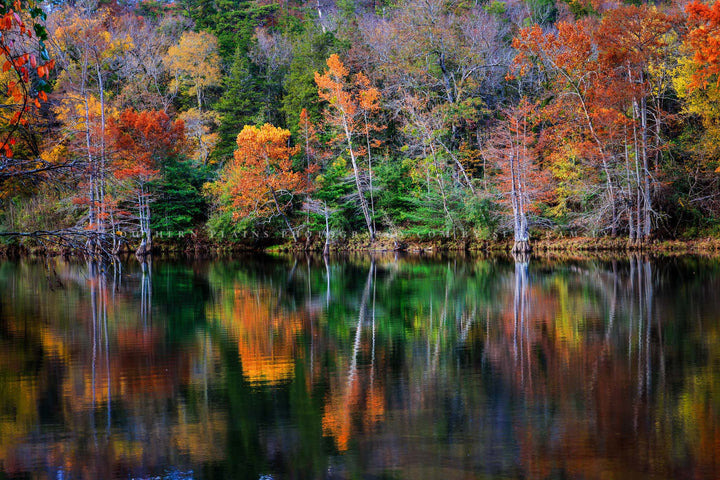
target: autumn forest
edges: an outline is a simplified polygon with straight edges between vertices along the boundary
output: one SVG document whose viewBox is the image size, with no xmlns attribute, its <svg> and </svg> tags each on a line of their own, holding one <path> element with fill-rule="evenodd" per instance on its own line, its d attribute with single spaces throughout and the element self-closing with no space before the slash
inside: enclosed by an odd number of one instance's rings
<svg viewBox="0 0 720 480">
<path fill-rule="evenodd" d="M 397 3 L 380 0 L 226 0 L 34 2 L 34 0 L 0 1 L 0 79 L 3 104 L 0 121 L 0 243 L 59 244 L 108 251 L 150 249 L 156 239 L 207 239 L 212 242 L 283 243 L 328 249 L 353 239 L 363 243 L 434 239 L 470 242 L 511 238 L 522 251 L 535 236 L 619 237 L 638 245 L 654 239 L 720 237 L 720 4 L 677 1 L 650 3 L 585 0 L 405 0 Z"/>
</svg>

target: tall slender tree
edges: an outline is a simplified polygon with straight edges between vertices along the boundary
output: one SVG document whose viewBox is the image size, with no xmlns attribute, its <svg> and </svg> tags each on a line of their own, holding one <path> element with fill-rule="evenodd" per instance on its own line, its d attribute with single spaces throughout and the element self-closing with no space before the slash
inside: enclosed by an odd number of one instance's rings
<svg viewBox="0 0 720 480">
<path fill-rule="evenodd" d="M 363 147 L 357 143 L 356 137 L 363 136 L 363 124 L 364 114 L 370 108 L 374 108 L 379 98 L 379 94 L 375 88 L 368 85 L 364 76 L 357 77 L 354 86 L 349 77 L 349 72 L 337 55 L 333 54 L 327 60 L 328 69 L 322 74 L 315 72 L 315 80 L 318 86 L 318 95 L 328 104 L 325 110 L 325 123 L 337 132 L 334 138 L 335 144 L 342 145 L 343 150 L 349 155 L 353 169 L 353 177 L 356 188 L 358 202 L 368 230 L 370 241 L 374 242 L 376 234 L 374 224 L 372 207 L 365 195 L 369 188 L 369 184 L 359 154 L 363 152 Z M 372 176 L 371 165 L 367 165 L 367 170 Z M 368 130 L 367 142 L 370 139 Z M 368 98 L 373 100 L 368 104 Z"/>
</svg>

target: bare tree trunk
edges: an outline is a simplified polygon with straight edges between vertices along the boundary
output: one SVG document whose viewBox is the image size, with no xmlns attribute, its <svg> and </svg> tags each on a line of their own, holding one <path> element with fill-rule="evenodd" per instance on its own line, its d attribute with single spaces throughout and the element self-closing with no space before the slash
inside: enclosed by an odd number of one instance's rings
<svg viewBox="0 0 720 480">
<path fill-rule="evenodd" d="M 526 253 L 530 252 L 529 235 L 527 219 L 525 211 L 524 199 L 525 193 L 520 164 L 520 155 L 524 155 L 519 151 L 520 147 L 519 131 L 512 140 L 513 146 L 511 152 L 510 164 L 511 176 L 511 202 L 513 210 L 514 224 L 514 245 L 512 249 L 512 253 Z M 523 139 L 523 149 L 525 148 Z"/>
<path fill-rule="evenodd" d="M 648 152 L 648 136 L 647 113 L 647 103 L 645 97 L 643 96 L 640 103 L 641 113 L 642 150 L 643 172 L 643 212 L 644 214 L 642 235 L 644 240 L 648 240 L 651 233 L 651 212 L 652 208 L 651 203 L 650 180 L 649 178 L 650 174 Z M 641 82 L 644 80 L 641 75 Z"/>
<path fill-rule="evenodd" d="M 99 183 L 99 196 L 98 200 L 100 205 L 100 215 L 103 219 L 106 213 L 105 194 L 106 155 L 105 132 L 105 93 L 103 80 L 99 64 L 96 62 L 96 68 L 98 83 L 98 87 L 100 98 L 100 114 L 101 118 L 100 133 L 100 162 L 98 179 Z M 100 231 L 104 231 L 104 224 L 101 222 L 99 226 Z"/>
<path fill-rule="evenodd" d="M 90 175 L 90 197 L 89 220 L 90 226 L 97 231 L 97 226 L 96 222 L 98 221 L 96 213 L 97 198 L 96 183 L 96 167 L 92 152 L 92 147 L 90 129 L 90 124 L 89 101 L 88 94 L 85 83 L 85 76 L 83 73 L 83 81 L 81 87 L 83 93 L 84 107 L 85 131 L 85 140 L 87 152 L 88 164 Z M 82 68 L 85 69 L 85 63 Z"/>
<path fill-rule="evenodd" d="M 325 256 L 329 255 L 330 234 L 329 223 L 329 212 L 325 203 L 324 205 L 324 213 L 326 229 L 326 236 L 323 251 L 323 255 Z"/>
<path fill-rule="evenodd" d="M 278 213 L 283 219 L 288 229 L 291 234 L 294 243 L 297 243 L 298 239 L 296 234 L 290 223 L 289 219 L 281 209 L 274 188 L 268 185 L 268 187 L 271 193 L 276 209 Z"/>
<path fill-rule="evenodd" d="M 150 228 L 151 222 L 151 212 L 149 204 L 148 192 L 147 191 L 144 200 L 146 212 L 145 216 L 146 226 L 146 236 L 149 252 L 152 248 L 152 241 L 151 226 Z"/>
<path fill-rule="evenodd" d="M 630 168 L 629 148 L 627 142 L 627 135 L 625 135 L 625 140 L 624 144 L 625 150 L 625 166 L 627 181 L 627 197 L 626 201 L 628 212 L 629 239 L 631 243 L 635 241 L 636 235 L 632 203 L 632 174 Z"/>
<path fill-rule="evenodd" d="M 598 148 L 601 158 L 603 172 L 606 174 L 606 182 L 609 198 L 611 205 L 611 236 L 614 237 L 617 235 L 617 213 L 615 193 L 610 169 L 606 152 L 602 142 L 599 137 L 584 97 L 579 86 L 565 73 L 566 78 L 570 83 L 579 101 L 590 133 Z M 564 70 L 560 69 L 561 73 Z"/>
<path fill-rule="evenodd" d="M 634 162 L 635 170 L 635 180 L 636 214 L 635 216 L 637 221 L 636 230 L 636 240 L 640 241 L 642 237 L 642 185 L 639 167 L 639 158 L 642 157 L 640 141 L 638 138 L 637 125 L 638 110 L 636 101 L 633 101 L 632 109 L 633 113 L 633 131 L 635 158 Z"/>
<path fill-rule="evenodd" d="M 441 145 L 450 156 L 453 160 L 456 166 L 462 175 L 472 194 L 475 195 L 475 189 L 464 167 L 458 158 L 450 149 L 446 144 L 438 139 L 438 140 Z"/>
<path fill-rule="evenodd" d="M 141 234 L 141 244 L 135 254 L 139 257 L 143 257 L 150 254 L 152 251 L 152 238 L 150 226 L 150 210 L 145 186 L 141 183 L 138 194 L 138 212 Z"/>
<path fill-rule="evenodd" d="M 309 120 L 306 117 L 306 121 L 304 127 L 305 146 L 306 168 L 306 179 L 309 185 L 311 185 L 311 180 L 309 170 L 311 158 L 310 155 L 310 137 L 308 124 Z M 310 233 L 310 211 L 308 210 L 306 214 L 306 222 L 305 227 L 306 233 L 309 239 Z"/>
<path fill-rule="evenodd" d="M 374 204 L 373 181 L 373 176 L 371 154 L 371 147 L 369 131 L 369 124 L 366 110 L 364 111 L 365 131 L 366 139 L 366 143 L 368 162 L 369 181 L 370 199 L 370 208 L 373 226 L 373 230 L 376 231 L 375 217 Z"/>
<path fill-rule="evenodd" d="M 114 209 L 111 209 L 109 215 L 110 223 L 112 234 L 112 247 L 111 252 L 114 256 L 118 254 L 121 246 L 121 244 L 118 240 L 116 233 L 117 231 L 114 214 Z"/>
<path fill-rule="evenodd" d="M 449 104 L 455 103 L 454 92 L 450 80 L 450 76 L 446 68 L 444 52 L 440 51 L 438 58 L 438 64 L 440 68 L 443 75 L 443 79 L 444 85 L 446 92 L 446 97 Z"/>
<path fill-rule="evenodd" d="M 449 220 L 450 224 L 454 226 L 452 216 L 447 205 L 446 193 L 445 192 L 444 182 L 441 175 L 441 170 L 438 165 L 436 154 L 432 141 L 430 141 L 430 147 L 433 160 L 433 164 L 435 168 L 436 174 L 436 180 L 440 189 L 441 196 L 443 204 L 443 209 L 448 220 Z"/>
<path fill-rule="evenodd" d="M 347 140 L 349 153 L 351 158 L 356 186 L 358 193 L 360 206 L 367 226 L 370 238 L 370 242 L 374 242 L 375 238 L 375 233 L 366 198 L 364 196 L 364 192 L 360 180 L 360 173 L 352 143 L 351 133 L 350 133 L 345 112 L 343 110 L 342 115 L 344 132 Z"/>
</svg>

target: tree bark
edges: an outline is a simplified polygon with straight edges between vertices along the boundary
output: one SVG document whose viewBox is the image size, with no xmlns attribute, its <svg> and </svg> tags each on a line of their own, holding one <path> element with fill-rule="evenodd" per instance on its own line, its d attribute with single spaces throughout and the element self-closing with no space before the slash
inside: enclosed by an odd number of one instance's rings
<svg viewBox="0 0 720 480">
<path fill-rule="evenodd" d="M 297 243 L 297 236 L 289 221 L 289 220 L 285 214 L 280 208 L 276 193 L 272 187 L 268 185 L 270 191 L 277 211 L 279 215 L 281 215 L 286 224 L 287 227 L 293 239 L 294 243 Z"/>
<path fill-rule="evenodd" d="M 375 238 L 375 233 L 366 198 L 364 197 L 364 193 L 360 181 L 360 174 L 352 143 L 351 135 L 344 110 L 342 113 L 343 119 L 343 126 L 348 145 L 348 149 L 350 154 L 356 185 L 359 197 L 359 201 L 368 230 L 370 238 L 370 242 L 374 242 Z"/>
</svg>

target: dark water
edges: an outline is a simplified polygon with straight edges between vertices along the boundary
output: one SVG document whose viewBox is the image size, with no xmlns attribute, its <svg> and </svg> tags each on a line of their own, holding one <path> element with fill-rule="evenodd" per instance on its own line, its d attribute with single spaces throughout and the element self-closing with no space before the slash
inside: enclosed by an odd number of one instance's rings
<svg viewBox="0 0 720 480">
<path fill-rule="evenodd" d="M 358 257 L 345 259 L 252 257 L 229 261 L 185 263 L 155 260 L 145 275 L 136 261 L 125 264 L 121 273 L 80 264 L 26 260 L 0 263 L 0 478 L 108 479 L 113 478 L 226 479 L 379 478 L 720 478 L 720 261 L 712 259 L 531 260 L 528 264 L 463 257 L 432 260 Z"/>
</svg>

